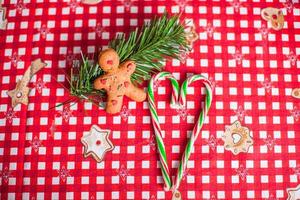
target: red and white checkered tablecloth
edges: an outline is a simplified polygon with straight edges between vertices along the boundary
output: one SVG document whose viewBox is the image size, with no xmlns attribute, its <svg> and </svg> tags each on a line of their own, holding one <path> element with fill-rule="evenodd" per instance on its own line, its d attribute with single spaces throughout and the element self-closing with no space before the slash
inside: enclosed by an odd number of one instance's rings
<svg viewBox="0 0 300 200">
<path fill-rule="evenodd" d="M 6 17 L 8 22 L 6 30 L 0 30 L 0 199 L 170 199 L 173 194 L 164 191 L 158 156 L 147 102 L 137 103 L 126 99 L 121 114 L 113 115 L 106 114 L 105 110 L 87 102 L 81 102 L 52 109 L 53 106 L 70 98 L 69 93 L 63 86 L 66 82 L 65 75 L 70 68 L 73 60 L 80 59 L 80 51 L 91 56 L 100 48 L 105 46 L 118 33 L 123 32 L 127 33 L 165 10 L 172 14 L 182 12 L 182 17 L 193 22 L 200 39 L 194 43 L 194 51 L 181 61 L 173 60 L 166 63 L 166 70 L 171 72 L 181 82 L 193 73 L 200 73 L 210 78 L 214 86 L 213 103 L 194 149 L 180 187 L 183 199 L 288 199 L 287 189 L 297 187 L 300 183 L 300 100 L 290 96 L 293 89 L 300 86 L 300 1 L 255 0 L 251 1 L 225 0 L 208 1 L 186 0 L 165 1 L 161 0 L 129 1 L 112 1 L 104 0 L 96 5 L 89 6 L 75 0 L 62 1 L 52 0 L 4 0 L 2 7 L 7 9 Z M 190 87 L 188 97 L 188 108 L 180 113 L 170 108 L 169 101 L 171 90 L 169 81 L 160 81 L 157 93 L 160 119 L 165 135 L 165 142 L 172 174 L 174 175 L 188 136 L 198 115 L 204 95 L 204 88 L 199 84 Z M 83 146 L 79 140 L 95 124 L 102 128 L 112 130 L 110 138 L 115 147 L 113 151 L 107 153 L 103 162 L 97 163 L 91 158 L 83 158 Z M 235 155 L 224 149 L 224 143 L 221 138 L 227 126 L 237 120 L 250 129 L 254 142 L 248 153 L 242 153 Z M 36 74 L 29 85 L 31 89 L 28 106 L 19 105 L 13 109 L 7 91 L 13 89 L 32 61 L 39 57 L 47 63 L 47 67 Z M 284 29 L 278 31 L 268 28 L 267 22 L 262 19 L 260 13 L 264 7 L 274 7 L 282 9 L 285 19 Z"/>
</svg>

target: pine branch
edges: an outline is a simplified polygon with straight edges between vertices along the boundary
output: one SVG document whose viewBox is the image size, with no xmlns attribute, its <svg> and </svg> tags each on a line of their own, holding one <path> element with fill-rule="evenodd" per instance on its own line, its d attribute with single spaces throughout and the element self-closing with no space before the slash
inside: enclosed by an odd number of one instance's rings
<svg viewBox="0 0 300 200">
<path fill-rule="evenodd" d="M 179 21 L 179 16 L 177 15 L 169 18 L 166 13 L 159 18 L 156 18 L 151 21 L 150 24 L 144 24 L 140 31 L 137 29 L 129 34 L 129 36 L 126 40 L 125 34 L 118 35 L 117 38 L 110 42 L 109 46 L 117 51 L 120 58 L 120 62 L 124 62 L 126 60 L 132 60 L 136 62 L 137 67 L 134 73 L 131 78 L 133 82 L 137 82 L 140 83 L 144 80 L 150 78 L 151 74 L 157 71 L 161 71 L 162 68 L 167 57 L 168 58 L 174 58 L 178 59 L 181 53 L 187 51 L 189 47 L 187 44 L 183 25 Z"/>
<path fill-rule="evenodd" d="M 144 24 L 140 30 L 138 29 L 130 33 L 127 39 L 124 34 L 118 35 L 117 38 L 110 42 L 109 46 L 117 51 L 120 58 L 120 62 L 124 62 L 126 60 L 130 60 L 135 61 L 137 67 L 131 78 L 134 83 L 140 83 L 144 80 L 150 78 L 151 74 L 161 70 L 165 62 L 166 58 L 179 58 L 180 54 L 187 51 L 189 48 L 186 41 L 186 36 L 183 25 L 179 21 L 179 16 L 168 17 L 166 13 L 163 16 L 153 19 L 150 23 Z M 88 59 L 82 55 L 82 60 L 77 69 L 74 66 L 71 71 L 70 81 L 67 77 L 67 79 L 70 85 L 70 91 L 71 95 L 82 99 L 88 100 L 95 104 L 99 105 L 99 102 L 94 101 L 93 97 L 98 96 L 105 96 L 105 91 L 101 90 L 95 90 L 93 87 L 93 83 L 96 78 L 103 74 L 103 72 L 99 65 L 91 63 Z M 69 103 L 72 100 L 62 103 L 62 105 Z"/>
<path fill-rule="evenodd" d="M 94 100 L 89 97 L 96 95 L 104 96 L 105 95 L 105 91 L 101 90 L 95 90 L 93 87 L 93 83 L 96 78 L 103 74 L 103 70 L 100 68 L 98 64 L 94 64 L 89 61 L 88 58 L 84 57 L 82 53 L 81 52 L 82 60 L 77 69 L 73 66 L 71 70 L 71 80 L 67 79 L 70 85 L 70 91 L 71 95 L 75 96 L 81 99 L 85 99 L 93 102 Z"/>
</svg>

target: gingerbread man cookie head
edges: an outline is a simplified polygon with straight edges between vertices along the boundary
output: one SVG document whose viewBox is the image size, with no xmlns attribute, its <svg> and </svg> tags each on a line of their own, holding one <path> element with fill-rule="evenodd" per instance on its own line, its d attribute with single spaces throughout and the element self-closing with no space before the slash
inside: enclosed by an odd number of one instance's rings
<svg viewBox="0 0 300 200">
<path fill-rule="evenodd" d="M 123 100 L 123 96 L 126 96 L 135 101 L 140 102 L 144 101 L 146 98 L 146 94 L 144 90 L 137 87 L 131 82 L 131 76 L 134 72 L 136 68 L 136 65 L 134 61 L 128 60 L 125 61 L 120 64 L 120 60 L 118 55 L 116 51 L 112 49 L 108 49 L 100 53 L 99 58 L 99 64 L 105 73 L 94 80 L 94 89 L 99 90 L 104 89 L 107 94 L 107 100 L 106 109 L 107 113 L 115 114 L 121 111 Z"/>
<path fill-rule="evenodd" d="M 114 49 L 113 49 L 110 48 L 105 50 L 100 53 L 98 59 L 99 65 L 103 70 L 104 71 L 110 73 L 108 72 L 113 72 L 117 71 L 118 67 L 119 67 L 120 61 L 119 57 L 117 53 Z"/>
</svg>

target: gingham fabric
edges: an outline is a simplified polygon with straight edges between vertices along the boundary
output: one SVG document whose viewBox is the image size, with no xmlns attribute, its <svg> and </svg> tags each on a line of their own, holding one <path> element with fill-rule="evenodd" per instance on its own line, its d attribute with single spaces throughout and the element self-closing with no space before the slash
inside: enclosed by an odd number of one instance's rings
<svg viewBox="0 0 300 200">
<path fill-rule="evenodd" d="M 66 1 L 48 0 L 4 0 L 2 7 L 6 8 L 7 28 L 0 31 L 0 195 L 2 199 L 171 199 L 172 193 L 164 191 L 156 145 L 147 102 L 138 103 L 125 99 L 121 114 L 108 115 L 104 110 L 90 103 L 81 101 L 55 108 L 54 106 L 71 98 L 67 89 L 66 77 L 74 59 L 80 59 L 80 51 L 90 56 L 105 46 L 118 33 L 127 33 L 155 16 L 160 15 L 166 10 L 171 14 L 182 12 L 182 19 L 193 22 L 200 39 L 194 43 L 194 49 L 190 54 L 183 56 L 182 61 L 172 60 L 166 63 L 165 70 L 171 72 L 181 83 L 192 74 L 200 73 L 210 79 L 215 87 L 212 106 L 195 146 L 179 189 L 184 199 L 288 199 L 287 189 L 297 187 L 300 183 L 300 100 L 291 96 L 292 89 L 300 87 L 300 1 L 274 1 L 270 0 L 234 1 L 217 0 L 213 1 L 180 0 L 172 1 L 103 1 L 96 5 L 89 6 L 75 0 Z M 172 175 L 174 176 L 187 140 L 201 108 L 205 93 L 204 87 L 198 83 L 189 88 L 187 109 L 175 110 L 170 108 L 169 103 L 171 92 L 170 84 L 163 80 L 157 86 L 158 112 L 162 129 L 165 131 L 165 142 Z M 81 137 L 89 131 L 92 125 L 111 130 L 110 138 L 115 147 L 113 151 L 107 153 L 103 162 L 98 163 L 90 157 L 83 158 L 83 146 L 80 141 Z M 242 125 L 249 128 L 254 144 L 248 152 L 235 155 L 224 148 L 224 143 L 221 138 L 225 131 L 225 126 L 232 124 L 237 119 Z M 29 85 L 32 89 L 30 93 L 28 106 L 19 105 L 13 109 L 7 91 L 12 90 L 35 58 L 42 58 L 48 65 L 35 75 Z M 267 7 L 281 8 L 285 18 L 284 29 L 276 31 L 267 26 L 267 22 L 261 18 L 261 10 Z"/>
</svg>

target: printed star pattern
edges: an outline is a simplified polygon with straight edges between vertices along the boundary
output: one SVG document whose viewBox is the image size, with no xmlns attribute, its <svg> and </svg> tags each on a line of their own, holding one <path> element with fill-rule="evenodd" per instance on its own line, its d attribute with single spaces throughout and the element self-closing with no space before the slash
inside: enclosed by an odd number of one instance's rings
<svg viewBox="0 0 300 200">
<path fill-rule="evenodd" d="M 97 162 L 101 162 L 103 159 L 106 152 L 111 151 L 115 148 L 109 139 L 110 130 L 103 130 L 98 127 L 99 126 L 93 125 L 91 129 L 89 134 L 82 137 L 81 140 L 84 146 L 84 157 L 87 157 L 91 155 Z"/>
</svg>

